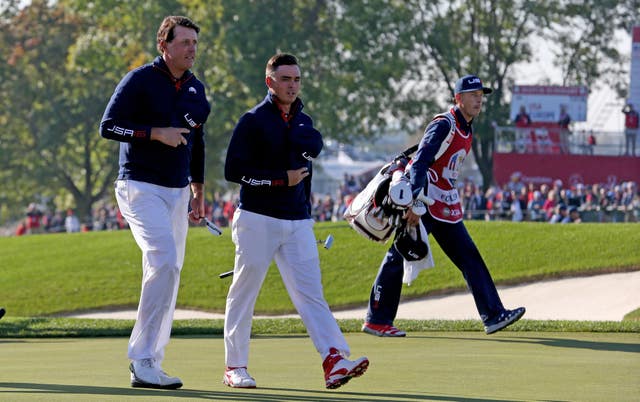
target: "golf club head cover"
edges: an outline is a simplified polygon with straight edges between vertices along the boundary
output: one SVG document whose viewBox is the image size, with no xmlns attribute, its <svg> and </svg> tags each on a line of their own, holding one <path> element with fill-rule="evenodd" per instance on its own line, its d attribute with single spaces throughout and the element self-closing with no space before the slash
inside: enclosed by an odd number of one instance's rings
<svg viewBox="0 0 640 402">
<path fill-rule="evenodd" d="M 392 179 L 389 186 L 389 201 L 399 208 L 404 209 L 408 208 L 413 202 L 413 196 L 410 181 L 401 170 L 396 170 L 392 175 Z"/>
<path fill-rule="evenodd" d="M 323 141 L 321 133 L 313 127 L 309 125 L 303 125 L 301 124 L 292 128 L 289 132 L 290 160 L 289 162 L 292 169 L 308 166 L 311 161 L 318 157 L 323 147 Z"/>
<path fill-rule="evenodd" d="M 186 85 L 181 91 L 180 97 L 177 102 L 176 107 L 180 127 L 183 127 L 193 129 L 201 127 L 206 121 L 211 110 L 210 105 L 205 96 L 203 87 L 196 85 Z"/>
</svg>

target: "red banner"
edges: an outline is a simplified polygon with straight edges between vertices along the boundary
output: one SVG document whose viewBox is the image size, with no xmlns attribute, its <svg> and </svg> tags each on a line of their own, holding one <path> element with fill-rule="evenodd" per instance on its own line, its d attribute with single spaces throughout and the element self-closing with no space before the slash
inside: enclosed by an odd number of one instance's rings
<svg viewBox="0 0 640 402">
<path fill-rule="evenodd" d="M 521 181 L 525 183 L 533 183 L 539 185 L 543 183 L 552 184 L 554 180 L 559 179 L 568 186 L 580 183 L 586 184 L 607 183 L 612 184 L 627 181 L 634 181 L 640 184 L 640 157 L 606 156 L 572 155 L 553 155 L 506 153 L 493 153 L 493 172 L 495 182 L 501 186 L 508 183 L 513 174 L 520 174 Z"/>
</svg>

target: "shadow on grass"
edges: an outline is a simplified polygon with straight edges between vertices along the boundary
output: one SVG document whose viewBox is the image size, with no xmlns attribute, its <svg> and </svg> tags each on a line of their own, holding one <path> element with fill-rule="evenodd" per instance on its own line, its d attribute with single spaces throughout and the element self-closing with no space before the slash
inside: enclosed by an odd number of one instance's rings
<svg viewBox="0 0 640 402">
<path fill-rule="evenodd" d="M 183 389 L 177 390 L 162 390 L 74 385 L 61 384 L 25 383 L 0 383 L 0 396 L 17 393 L 36 396 L 51 395 L 97 395 L 151 397 L 159 399 L 198 399 L 222 401 L 310 401 L 351 401 L 358 400 L 400 402 L 415 400 L 428 400 L 469 402 L 492 401 L 494 399 L 478 398 L 465 398 L 457 396 L 451 396 L 420 394 L 399 394 L 329 391 L 282 388 L 260 388 L 256 390 L 232 390 L 224 392 L 216 391 Z M 258 390 L 263 390 L 271 393 L 263 393 Z M 12 388 L 6 391 L 5 388 Z"/>
<path fill-rule="evenodd" d="M 552 338 L 532 337 L 530 338 L 520 338 L 516 340 L 509 340 L 515 342 L 523 342 L 539 344 L 552 347 L 573 348 L 586 349 L 602 351 L 610 351 L 634 353 L 640 353 L 640 343 L 626 343 L 604 342 L 587 341 L 572 339 L 558 339 Z"/>
<path fill-rule="evenodd" d="M 473 341 L 511 343 L 525 343 L 534 344 L 552 347 L 569 348 L 586 349 L 600 351 L 626 352 L 629 353 L 640 353 L 640 343 L 626 343 L 589 341 L 574 339 L 564 339 L 540 337 L 497 338 L 485 337 L 487 338 L 449 337 L 415 336 L 416 338 L 433 339 L 447 339 L 459 341 Z"/>
<path fill-rule="evenodd" d="M 267 388 L 261 387 L 260 389 L 273 391 L 294 392 L 304 394 L 298 397 L 294 396 L 290 396 L 283 400 L 298 401 L 296 400 L 306 401 L 313 395 L 311 400 L 316 401 L 378 401 L 376 400 L 395 402 L 420 400 L 455 401 L 468 402 L 485 401 L 489 402 L 498 400 L 494 399 L 480 398 L 468 398 L 452 395 L 440 395 L 407 393 L 405 394 L 348 392 L 342 391 L 315 391 L 300 389 Z M 274 400 L 277 400 L 276 395 L 274 395 Z M 267 396 L 267 400 L 272 400 Z M 516 402 L 519 400 L 512 400 Z"/>
</svg>

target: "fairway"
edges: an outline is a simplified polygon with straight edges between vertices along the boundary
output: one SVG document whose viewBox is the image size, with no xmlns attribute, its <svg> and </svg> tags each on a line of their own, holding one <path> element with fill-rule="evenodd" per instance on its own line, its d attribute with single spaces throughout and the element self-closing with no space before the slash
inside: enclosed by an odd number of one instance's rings
<svg viewBox="0 0 640 402">
<path fill-rule="evenodd" d="M 258 336 L 252 339 L 250 369 L 259 386 L 253 390 L 231 389 L 221 384 L 225 348 L 220 337 L 174 337 L 168 347 L 164 367 L 167 372 L 181 377 L 185 385 L 183 389 L 172 391 L 134 389 L 129 387 L 126 352 L 127 338 L 0 339 L 0 400 L 14 401 L 27 400 L 59 401 L 68 400 L 101 401 L 126 400 L 313 401 L 524 401 L 541 400 L 570 401 L 640 401 L 640 336 L 636 333 L 587 333 L 509 332 L 488 336 L 480 332 L 419 332 L 402 339 L 382 338 L 350 333 L 346 335 L 354 357 L 366 354 L 372 362 L 367 373 L 337 390 L 325 390 L 320 360 L 307 335 Z"/>
</svg>

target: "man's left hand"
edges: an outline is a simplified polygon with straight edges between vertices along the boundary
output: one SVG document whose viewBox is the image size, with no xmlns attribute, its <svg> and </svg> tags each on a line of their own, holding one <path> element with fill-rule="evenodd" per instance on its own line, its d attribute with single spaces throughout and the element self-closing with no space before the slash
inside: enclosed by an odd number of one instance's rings
<svg viewBox="0 0 640 402">
<path fill-rule="evenodd" d="M 408 225 L 411 226 L 417 226 L 419 223 L 420 219 L 420 215 L 415 214 L 412 210 L 413 209 L 409 208 L 406 213 L 405 217 Z"/>
</svg>

